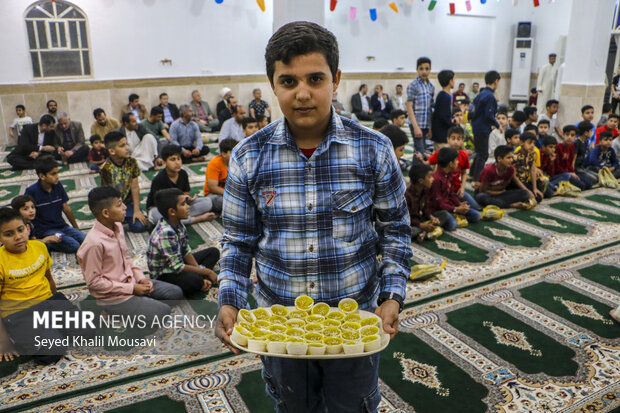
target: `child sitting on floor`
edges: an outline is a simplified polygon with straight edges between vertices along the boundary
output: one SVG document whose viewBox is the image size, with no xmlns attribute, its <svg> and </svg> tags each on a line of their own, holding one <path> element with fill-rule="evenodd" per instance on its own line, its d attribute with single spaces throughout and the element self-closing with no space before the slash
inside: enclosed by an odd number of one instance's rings
<svg viewBox="0 0 620 413">
<path fill-rule="evenodd" d="M 512 149 L 514 153 L 516 148 L 520 145 L 520 131 L 517 129 L 511 129 L 513 128 L 509 129 L 505 132 L 505 141 L 506 139 L 505 145 Z"/>
<path fill-rule="evenodd" d="M 37 239 L 34 234 L 34 225 L 32 222 L 36 216 L 35 200 L 29 195 L 20 195 L 11 200 L 11 207 L 19 212 L 24 220 L 25 224 L 29 227 L 30 235 L 29 239 Z M 41 241 L 46 244 L 51 243 L 60 243 L 62 238 L 57 235 L 53 234 L 47 236 L 40 240 Z"/>
<path fill-rule="evenodd" d="M 585 165 L 590 171 L 598 173 L 604 167 L 608 168 L 616 179 L 620 178 L 620 171 L 618 159 L 616 154 L 612 147 L 611 148 L 613 138 L 612 133 L 608 131 L 603 131 L 599 136 L 599 144 L 594 147 L 589 153 Z"/>
<path fill-rule="evenodd" d="M 92 147 L 89 151 L 88 160 L 89 158 L 89 167 L 92 173 L 99 173 L 100 167 L 106 160 L 108 156 L 108 152 L 104 144 L 102 137 L 96 134 L 90 137 L 90 140 Z"/>
<path fill-rule="evenodd" d="M 228 138 L 221 141 L 219 144 L 220 155 L 216 156 L 208 163 L 205 175 L 205 183 L 203 189 L 206 198 L 212 201 L 212 210 L 215 212 L 221 212 L 222 208 L 224 191 L 226 180 L 228 173 L 228 165 L 233 148 L 238 144 L 237 140 Z"/>
<path fill-rule="evenodd" d="M 462 215 L 467 219 L 468 223 L 474 223 L 480 220 L 480 212 L 472 207 L 467 201 L 461 201 L 454 189 L 454 179 L 453 172 L 459 168 L 459 152 L 451 147 L 447 147 L 439 150 L 437 157 L 438 168 L 433 175 L 433 181 L 430 192 L 431 208 L 432 212 L 441 210 L 445 210 L 451 213 Z M 448 230 L 456 229 L 458 223 L 455 217 L 452 217 L 446 224 Z"/>
<path fill-rule="evenodd" d="M 495 163 L 486 166 L 481 173 L 479 179 L 480 185 L 477 190 L 476 199 L 482 206 L 495 205 L 501 208 L 508 208 L 527 209 L 526 203 L 529 199 L 534 197 L 534 194 L 526 188 L 516 175 L 514 166 L 512 165 L 514 158 L 513 148 L 503 145 L 497 147 L 494 152 Z M 508 185 L 518 187 L 515 189 L 508 189 Z"/>
<path fill-rule="evenodd" d="M 542 188 L 542 182 L 538 182 L 538 170 L 535 165 L 536 153 L 534 150 L 535 146 L 536 136 L 530 132 L 523 132 L 520 136 L 521 145 L 515 150 L 514 165 L 516 172 L 516 176 L 534 195 L 537 202 L 541 202 L 544 196 L 539 188 Z"/>
<path fill-rule="evenodd" d="M 12 361 L 17 355 L 32 355 L 36 363 L 45 365 L 57 362 L 66 353 L 67 347 L 60 341 L 66 337 L 79 336 L 88 339 L 94 335 L 94 329 L 72 328 L 35 328 L 33 317 L 35 309 L 40 315 L 52 311 L 63 311 L 78 320 L 82 319 L 77 308 L 62 294 L 58 292 L 51 272 L 52 260 L 44 243 L 36 240 L 29 240 L 29 230 L 19 212 L 9 207 L 2 207 L 0 211 L 0 287 L 0 361 Z M 39 345 L 42 339 L 54 343 L 51 348 Z"/>
<path fill-rule="evenodd" d="M 454 219 L 451 214 L 444 210 L 439 210 L 432 212 L 429 199 L 430 189 L 433 182 L 433 170 L 429 165 L 423 164 L 417 164 L 412 166 L 409 173 L 410 181 L 410 185 L 405 194 L 410 216 L 411 232 L 411 237 L 412 241 L 419 242 L 423 241 L 427 234 L 433 232 L 438 225 L 447 230 L 454 230 L 456 227 L 450 225 L 454 225 Z"/>
<path fill-rule="evenodd" d="M 573 176 L 568 172 L 562 172 L 559 167 L 556 150 L 558 145 L 556 139 L 549 135 L 543 135 L 542 138 L 541 163 L 541 171 L 549 177 L 548 187 L 554 194 L 560 181 L 568 181 L 581 189 L 583 185 L 579 179 Z"/>
<path fill-rule="evenodd" d="M 406 133 L 399 127 L 395 125 L 387 125 L 381 128 L 380 132 L 389 138 L 392 144 L 396 158 L 400 165 L 402 170 L 402 164 L 401 159 L 404 154 L 405 147 L 409 141 Z"/>
<path fill-rule="evenodd" d="M 492 130 L 489 136 L 488 154 L 488 158 L 486 164 L 493 163 L 493 156 L 496 146 L 504 145 L 506 141 L 505 134 L 508 121 L 507 113 L 503 111 L 498 111 L 496 117 L 499 127 Z"/>
<path fill-rule="evenodd" d="M 34 205 L 38 212 L 32 222 L 34 226 L 34 234 L 39 240 L 54 234 L 61 239 L 59 243 L 46 243 L 49 250 L 72 254 L 76 252 L 84 239 L 85 235 L 80 231 L 72 210 L 68 204 L 69 199 L 63 185 L 59 181 L 58 162 L 50 155 L 38 157 L 34 164 L 39 180 L 26 189 L 25 194 L 31 196 L 34 200 Z M 67 225 L 61 214 L 65 214 L 72 226 Z"/>
<path fill-rule="evenodd" d="M 577 124 L 577 138 L 574 142 L 574 148 L 575 160 L 574 165 L 575 171 L 582 181 L 587 182 L 592 186 L 598 182 L 598 177 L 597 173 L 587 169 L 585 163 L 586 163 L 589 151 L 588 142 L 593 135 L 593 131 L 590 122 L 583 121 Z"/>
<path fill-rule="evenodd" d="M 218 261 L 220 254 L 217 248 L 208 248 L 193 254 L 190 247 L 185 227 L 181 221 L 188 218 L 190 208 L 187 202 L 188 196 L 176 187 L 158 191 L 155 195 L 155 201 L 158 209 L 163 218 L 158 223 L 150 236 L 147 254 L 147 263 L 152 278 L 180 286 L 185 296 L 189 296 L 200 291 L 206 291 L 217 282 L 217 275 L 212 269 Z"/>
<path fill-rule="evenodd" d="M 251 136 L 256 132 L 259 130 L 258 123 L 256 119 L 251 117 L 246 117 L 242 119 L 242 126 L 244 134 L 246 138 Z"/>
<path fill-rule="evenodd" d="M 156 224 L 162 217 L 155 205 L 155 195 L 160 189 L 177 188 L 184 192 L 188 197 L 188 203 L 190 206 L 189 218 L 183 221 L 183 224 L 188 225 L 215 219 L 215 213 L 210 212 L 213 208 L 213 204 L 210 199 L 196 195 L 190 196 L 190 187 L 188 174 L 182 167 L 182 147 L 175 145 L 168 145 L 163 147 L 160 155 L 164 163 L 165 168 L 158 172 L 152 182 L 150 190 L 147 198 L 146 205 L 148 218 L 151 223 Z"/>
<path fill-rule="evenodd" d="M 590 189 L 593 183 L 588 180 L 584 180 L 575 172 L 575 152 L 574 143 L 577 137 L 577 128 L 573 125 L 567 125 L 562 129 L 563 141 L 558 143 L 556 147 L 556 170 L 560 173 L 566 173 L 570 174 L 571 178 L 570 182 L 582 190 Z"/>
<path fill-rule="evenodd" d="M 150 280 L 144 276 L 142 269 L 133 263 L 129 255 L 122 224 L 125 218 L 126 206 L 122 201 L 120 192 L 112 187 L 98 187 L 91 190 L 88 195 L 88 205 L 97 221 L 86 237 L 77 254 L 78 259 L 86 284 L 91 295 L 97 299 L 97 304 L 110 314 L 133 314 L 138 313 L 146 316 L 145 320 L 149 325 L 154 317 L 160 318 L 170 313 L 170 306 L 157 300 L 183 300 L 183 293 L 180 287 L 158 280 Z"/>
</svg>

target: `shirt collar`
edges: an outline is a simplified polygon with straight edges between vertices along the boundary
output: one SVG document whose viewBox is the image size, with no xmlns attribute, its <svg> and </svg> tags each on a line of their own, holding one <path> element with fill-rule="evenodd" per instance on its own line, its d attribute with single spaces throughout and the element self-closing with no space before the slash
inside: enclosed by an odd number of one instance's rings
<svg viewBox="0 0 620 413">
<path fill-rule="evenodd" d="M 115 238 L 117 237 L 118 227 L 122 225 L 123 224 L 117 223 L 115 221 L 115 231 L 110 230 L 110 229 L 97 220 L 93 228 L 98 231 L 111 238 Z"/>
</svg>

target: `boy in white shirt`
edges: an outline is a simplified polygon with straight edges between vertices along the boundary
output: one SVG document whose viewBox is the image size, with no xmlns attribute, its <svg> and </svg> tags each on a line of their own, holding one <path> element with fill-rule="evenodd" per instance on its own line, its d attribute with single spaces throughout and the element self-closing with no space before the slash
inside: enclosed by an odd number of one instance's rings
<svg viewBox="0 0 620 413">
<path fill-rule="evenodd" d="M 17 118 L 14 119 L 9 129 L 9 134 L 11 138 L 18 138 L 24 125 L 33 123 L 32 118 L 26 115 L 26 110 L 24 105 L 18 104 L 15 109 L 16 109 Z"/>
<path fill-rule="evenodd" d="M 496 118 L 500 128 L 493 129 L 489 136 L 489 157 L 487 160 L 486 165 L 495 162 L 494 153 L 495 150 L 498 146 L 506 144 L 505 136 L 505 132 L 507 127 L 508 121 L 507 113 L 502 111 L 497 113 Z"/>
</svg>

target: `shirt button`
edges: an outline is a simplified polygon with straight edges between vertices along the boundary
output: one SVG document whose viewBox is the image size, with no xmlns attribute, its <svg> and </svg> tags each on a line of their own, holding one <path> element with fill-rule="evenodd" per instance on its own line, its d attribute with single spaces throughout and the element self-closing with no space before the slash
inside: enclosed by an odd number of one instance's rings
<svg viewBox="0 0 620 413">
<path fill-rule="evenodd" d="M 314 289 L 315 288 L 315 284 L 314 282 L 310 282 L 310 286 L 309 284 L 310 289 Z"/>
<path fill-rule="evenodd" d="M 312 203 L 308 204 L 308 209 L 310 212 L 313 208 L 313 205 L 311 204 Z"/>
<path fill-rule="evenodd" d="M 310 251 L 308 252 L 313 252 L 314 250 L 314 249 L 313 245 L 310 245 L 308 249 Z"/>
<path fill-rule="evenodd" d="M 308 163 L 308 169 L 310 170 L 312 168 L 312 164 L 310 163 Z"/>
<path fill-rule="evenodd" d="M 352 209 L 353 212 L 357 211 L 357 207 L 355 206 L 353 206 Z"/>
</svg>

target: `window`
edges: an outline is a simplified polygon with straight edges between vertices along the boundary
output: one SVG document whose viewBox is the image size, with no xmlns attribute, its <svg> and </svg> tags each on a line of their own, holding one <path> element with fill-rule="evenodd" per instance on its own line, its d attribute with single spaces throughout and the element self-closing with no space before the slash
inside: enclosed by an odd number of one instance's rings
<svg viewBox="0 0 620 413">
<path fill-rule="evenodd" d="M 25 19 L 34 79 L 64 77 L 87 77 L 91 75 L 91 68 L 87 24 L 86 16 L 80 9 L 68 2 L 59 0 L 38 1 L 26 10 Z"/>
</svg>

